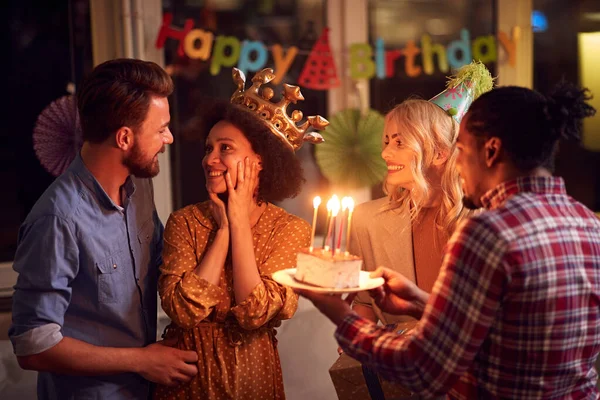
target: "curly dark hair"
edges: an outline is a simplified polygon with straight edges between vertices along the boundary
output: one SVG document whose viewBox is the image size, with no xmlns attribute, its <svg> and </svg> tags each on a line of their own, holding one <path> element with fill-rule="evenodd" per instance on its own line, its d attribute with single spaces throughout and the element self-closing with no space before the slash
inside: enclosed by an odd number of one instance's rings
<svg viewBox="0 0 600 400">
<path fill-rule="evenodd" d="M 301 187 L 305 180 L 303 176 L 303 170 L 299 160 L 291 149 L 272 133 L 270 129 L 263 120 L 254 113 L 241 106 L 226 102 L 220 101 L 201 109 L 198 128 L 201 135 L 205 139 L 213 127 L 220 121 L 227 121 L 239 129 L 249 141 L 254 152 L 261 157 L 262 169 L 259 174 L 258 202 L 273 202 L 295 197 L 300 191 Z"/>
<path fill-rule="evenodd" d="M 528 171 L 540 166 L 551 168 L 559 139 L 581 141 L 581 126 L 583 118 L 593 116 L 596 110 L 586 102 L 591 99 L 590 91 L 565 81 L 560 81 L 548 96 L 527 88 L 512 86 L 497 88 L 480 96 L 470 107 L 466 117 L 466 129 L 475 136 L 484 138 L 497 137 L 501 139 L 504 149 L 517 168 L 523 171 Z"/>
<path fill-rule="evenodd" d="M 93 143 L 101 143 L 123 126 L 129 127 L 135 132 L 141 125 L 146 118 L 152 97 L 168 97 L 173 91 L 173 83 L 169 75 L 159 66 L 152 62 L 133 59 L 113 59 L 105 62 L 95 67 L 91 73 L 83 80 L 77 92 L 78 108 L 81 120 L 83 140 Z"/>
</svg>

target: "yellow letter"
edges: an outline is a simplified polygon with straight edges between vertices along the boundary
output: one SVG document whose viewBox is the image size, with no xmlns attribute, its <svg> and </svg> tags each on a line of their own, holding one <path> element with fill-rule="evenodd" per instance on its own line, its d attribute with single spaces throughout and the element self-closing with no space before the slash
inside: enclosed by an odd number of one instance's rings
<svg viewBox="0 0 600 400">
<path fill-rule="evenodd" d="M 448 72 L 448 68 L 449 69 L 447 60 L 446 51 L 443 45 L 439 44 L 431 44 L 431 37 L 428 35 L 423 35 L 421 42 L 423 68 L 426 74 L 430 75 L 434 73 L 433 58 L 434 53 L 438 54 L 437 55 L 439 70 L 442 72 Z"/>
<path fill-rule="evenodd" d="M 276 77 L 273 81 L 274 84 L 279 84 L 283 78 L 293 62 L 298 52 L 298 48 L 294 46 L 290 47 L 285 55 L 282 54 L 283 52 L 282 46 L 280 44 L 276 44 L 271 47 L 273 55 L 275 66 L 275 73 Z"/>
<path fill-rule="evenodd" d="M 186 54 L 189 58 L 206 60 L 210 57 L 211 49 L 212 49 L 213 33 L 199 29 L 193 29 L 185 36 L 184 43 L 184 49 Z M 196 47 L 196 40 L 200 40 L 200 47 Z"/>
<path fill-rule="evenodd" d="M 501 31 L 498 32 L 498 38 L 500 42 L 506 51 L 508 55 L 509 64 L 514 67 L 516 62 L 516 46 L 520 35 L 520 31 L 518 27 L 514 27 L 513 30 L 512 39 L 505 33 Z"/>
</svg>

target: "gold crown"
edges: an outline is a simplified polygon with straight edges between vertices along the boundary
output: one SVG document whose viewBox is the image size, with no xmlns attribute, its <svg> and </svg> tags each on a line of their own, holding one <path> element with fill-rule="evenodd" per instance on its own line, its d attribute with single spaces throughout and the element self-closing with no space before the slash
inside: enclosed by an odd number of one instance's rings
<svg viewBox="0 0 600 400">
<path fill-rule="evenodd" d="M 252 86 L 245 90 L 246 77 L 240 69 L 233 68 L 233 79 L 238 88 L 231 97 L 231 103 L 243 105 L 260 116 L 267 124 L 273 133 L 285 143 L 294 151 L 301 147 L 304 142 L 308 142 L 316 144 L 325 141 L 319 133 L 314 132 L 306 133 L 310 126 L 316 129 L 324 129 L 329 123 L 326 119 L 320 116 L 309 116 L 305 122 L 300 125 L 296 125 L 303 117 L 303 112 L 294 109 L 290 117 L 287 113 L 287 106 L 291 103 L 295 103 L 299 100 L 305 100 L 298 86 L 284 84 L 283 96 L 279 102 L 275 103 L 270 101 L 274 94 L 273 88 L 264 87 L 259 94 L 259 88 L 275 78 L 274 69 L 266 68 L 255 74 L 252 80 Z"/>
</svg>

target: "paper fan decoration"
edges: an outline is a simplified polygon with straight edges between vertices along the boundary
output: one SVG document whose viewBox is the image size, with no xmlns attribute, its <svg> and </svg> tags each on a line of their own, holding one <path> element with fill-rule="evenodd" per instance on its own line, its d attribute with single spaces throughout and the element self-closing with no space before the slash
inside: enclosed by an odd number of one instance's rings
<svg viewBox="0 0 600 400">
<path fill-rule="evenodd" d="M 384 127 L 385 116 L 374 110 L 370 110 L 363 116 L 358 109 L 346 109 L 336 114 L 329 119 L 330 123 L 322 133 L 325 141 L 315 148 L 317 162 L 323 175 L 331 182 L 341 187 L 348 188 L 359 188 L 373 185 L 382 181 L 387 172 L 386 162 L 381 158 L 381 139 Z"/>
<path fill-rule="evenodd" d="M 82 134 L 75 95 L 66 95 L 54 101 L 43 110 L 38 117 L 33 133 L 33 144 L 36 155 L 43 167 L 54 176 L 58 176 L 64 172 L 73 160 L 81 148 L 82 144 Z"/>
</svg>

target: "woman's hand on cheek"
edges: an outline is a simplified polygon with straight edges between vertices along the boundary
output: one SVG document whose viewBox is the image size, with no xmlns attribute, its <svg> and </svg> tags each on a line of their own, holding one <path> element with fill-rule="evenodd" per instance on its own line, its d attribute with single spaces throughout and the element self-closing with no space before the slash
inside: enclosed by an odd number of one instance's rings
<svg viewBox="0 0 600 400">
<path fill-rule="evenodd" d="M 225 177 L 228 191 L 228 205 L 227 210 L 228 216 L 231 221 L 249 221 L 252 209 L 255 204 L 254 195 L 254 191 L 256 184 L 258 173 L 258 169 L 256 161 L 251 163 L 247 156 L 244 161 L 237 164 L 237 181 L 234 187 L 231 176 L 228 172 Z"/>
<path fill-rule="evenodd" d="M 217 224 L 220 229 L 228 229 L 229 223 L 226 208 L 224 202 L 218 197 L 216 193 L 212 192 L 208 192 L 211 201 L 210 205 L 210 209 L 211 213 Z"/>
</svg>

